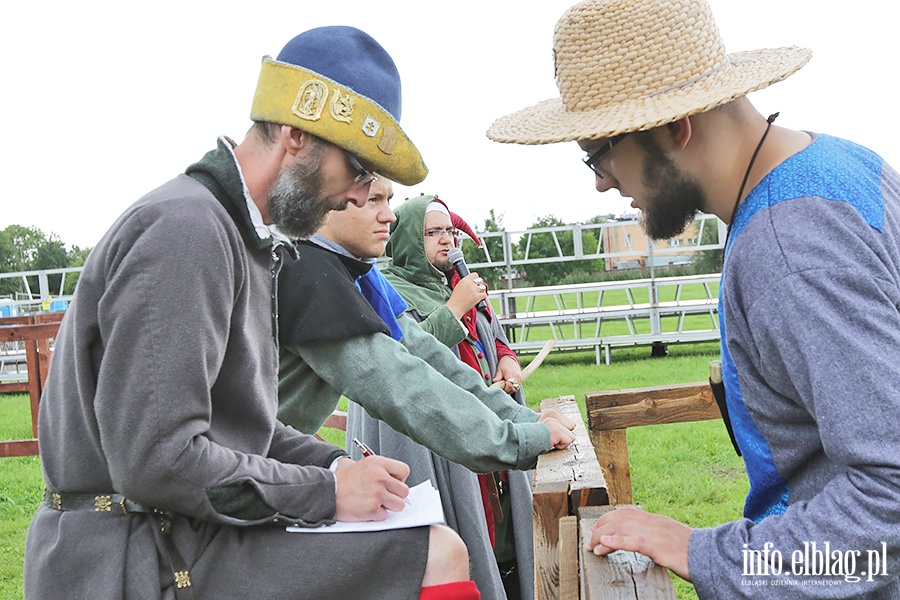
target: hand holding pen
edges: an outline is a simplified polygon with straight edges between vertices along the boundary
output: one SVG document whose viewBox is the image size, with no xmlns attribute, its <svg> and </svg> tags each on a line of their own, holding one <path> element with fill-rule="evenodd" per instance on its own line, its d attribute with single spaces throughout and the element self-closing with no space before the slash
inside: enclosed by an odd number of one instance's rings
<svg viewBox="0 0 900 600">
<path fill-rule="evenodd" d="M 410 473 L 409 466 L 404 462 L 381 456 L 372 455 L 357 462 L 349 461 L 341 461 L 349 464 L 334 471 L 336 487 L 334 519 L 338 521 L 381 521 L 388 517 L 388 511 L 401 512 L 405 506 L 404 502 L 409 494 L 409 488 L 405 482 Z"/>
<path fill-rule="evenodd" d="M 365 443 L 358 439 L 359 438 L 354 437 L 352 441 L 357 447 L 360 451 L 363 457 L 378 456 Z M 408 498 L 404 498 L 404 502 L 408 505 L 412 505 Z"/>
</svg>

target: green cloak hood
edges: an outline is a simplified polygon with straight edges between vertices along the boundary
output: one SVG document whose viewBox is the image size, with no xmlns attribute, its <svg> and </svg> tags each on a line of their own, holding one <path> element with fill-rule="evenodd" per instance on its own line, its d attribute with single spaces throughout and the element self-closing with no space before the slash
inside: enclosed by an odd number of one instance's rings
<svg viewBox="0 0 900 600">
<path fill-rule="evenodd" d="M 433 201 L 444 202 L 432 196 L 421 196 L 408 200 L 394 211 L 397 219 L 392 225 L 390 238 L 386 248 L 386 255 L 392 258 L 392 265 L 383 270 L 384 275 L 406 301 L 412 310 L 418 313 L 423 319 L 445 304 L 450 297 L 451 291 L 447 284 L 445 275 L 431 264 L 426 255 L 424 243 L 424 225 L 426 208 Z"/>
</svg>

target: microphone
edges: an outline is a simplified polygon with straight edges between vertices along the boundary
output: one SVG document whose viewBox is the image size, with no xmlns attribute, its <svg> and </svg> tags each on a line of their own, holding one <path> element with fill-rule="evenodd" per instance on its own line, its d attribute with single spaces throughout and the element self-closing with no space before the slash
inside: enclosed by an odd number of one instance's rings
<svg viewBox="0 0 900 600">
<path fill-rule="evenodd" d="M 464 278 L 470 274 L 470 272 L 465 262 L 463 253 L 461 249 L 454 247 L 448 250 L 447 258 L 454 267 L 461 278 Z M 484 300 L 481 300 L 475 307 L 486 315 L 488 314 L 486 304 Z"/>
</svg>

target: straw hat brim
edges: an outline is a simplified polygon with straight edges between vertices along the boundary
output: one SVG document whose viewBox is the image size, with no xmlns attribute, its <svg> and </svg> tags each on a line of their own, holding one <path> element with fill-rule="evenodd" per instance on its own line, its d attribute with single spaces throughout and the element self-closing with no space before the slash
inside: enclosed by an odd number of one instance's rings
<svg viewBox="0 0 900 600">
<path fill-rule="evenodd" d="M 651 129 L 697 113 L 704 112 L 784 79 L 798 70 L 810 60 L 812 53 L 808 48 L 791 47 L 731 53 L 727 64 L 711 75 L 669 90 L 640 98 L 608 103 L 598 108 L 579 111 L 566 111 L 561 98 L 551 99 L 497 119 L 487 131 L 487 136 L 496 142 L 532 145 L 581 140 L 602 139 L 629 132 Z"/>
</svg>

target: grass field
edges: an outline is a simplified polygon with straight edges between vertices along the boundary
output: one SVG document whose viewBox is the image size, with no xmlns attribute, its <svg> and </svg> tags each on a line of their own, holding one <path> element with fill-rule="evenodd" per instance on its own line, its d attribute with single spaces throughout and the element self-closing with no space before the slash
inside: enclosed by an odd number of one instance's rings
<svg viewBox="0 0 900 600">
<path fill-rule="evenodd" d="M 721 421 L 704 422 L 666 425 L 628 429 L 628 437 L 635 501 L 650 511 L 665 513 L 694 527 L 711 526 L 739 518 L 747 486 L 742 464 L 732 449 Z M 611 366 L 595 366 L 593 353 L 552 354 L 525 384 L 529 406 L 536 407 L 543 398 L 574 394 L 584 412 L 583 397 L 588 392 L 704 381 L 708 378 L 708 362 L 718 357 L 718 344 L 670 346 L 670 356 L 651 360 L 648 348 L 616 350 Z M 0 600 L 22 598 L 22 566 L 25 534 L 32 515 L 40 500 L 42 488 L 39 459 L 31 458 L 0 458 Z M 27 395 L 0 395 L 0 440 L 31 437 Z M 697 598 L 689 583 L 675 581 L 679 599 Z M 342 445 L 343 432 L 331 431 L 326 437 Z"/>
</svg>

